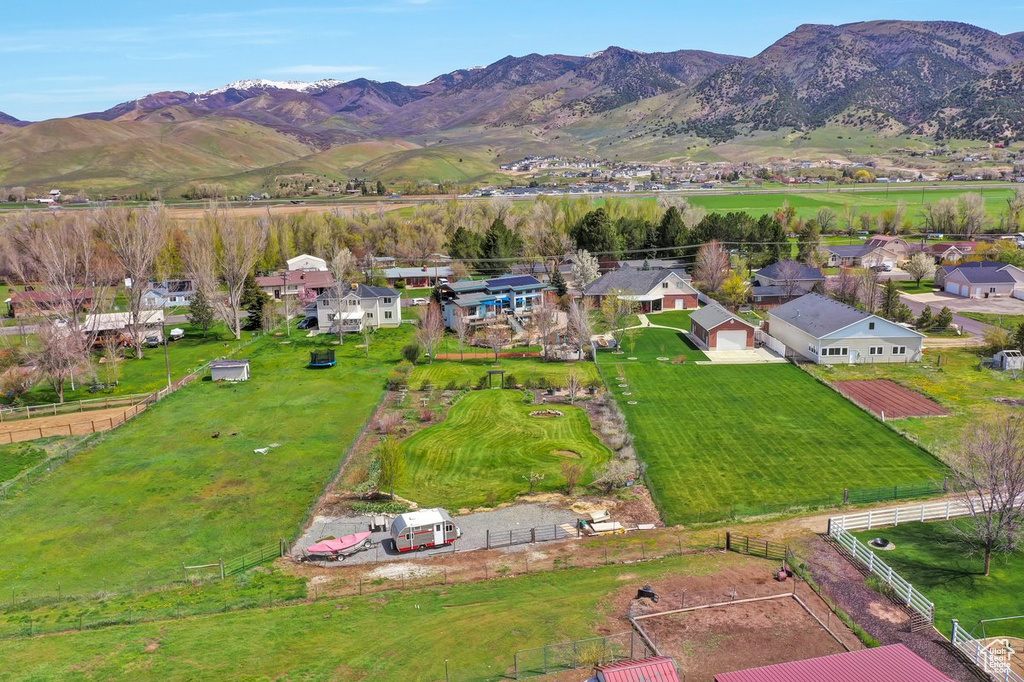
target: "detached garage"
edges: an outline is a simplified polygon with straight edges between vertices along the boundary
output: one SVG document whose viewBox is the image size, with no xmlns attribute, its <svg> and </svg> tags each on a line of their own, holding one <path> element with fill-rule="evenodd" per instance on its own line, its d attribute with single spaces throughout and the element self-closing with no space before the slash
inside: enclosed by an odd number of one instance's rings
<svg viewBox="0 0 1024 682">
<path fill-rule="evenodd" d="M 755 327 L 718 304 L 713 302 L 691 314 L 691 334 L 702 348 L 709 351 L 729 351 L 748 350 L 754 348 Z"/>
</svg>

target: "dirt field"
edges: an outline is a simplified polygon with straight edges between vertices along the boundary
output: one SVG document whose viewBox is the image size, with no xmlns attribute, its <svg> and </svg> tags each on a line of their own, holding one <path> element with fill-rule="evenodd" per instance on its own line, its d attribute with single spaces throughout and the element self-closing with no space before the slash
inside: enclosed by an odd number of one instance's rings
<svg viewBox="0 0 1024 682">
<path fill-rule="evenodd" d="M 0 423 L 0 444 L 6 443 L 27 441 L 45 437 L 58 436 L 83 435 L 108 430 L 120 425 L 137 412 L 145 408 L 142 404 L 135 407 L 119 407 L 53 416 L 36 417 L 8 422 Z"/>
<path fill-rule="evenodd" d="M 712 682 L 715 674 L 839 653 L 847 650 L 830 635 L 791 597 L 787 596 L 775 599 L 743 603 L 654 617 L 641 621 L 642 626 L 662 654 L 674 657 L 687 682 Z"/>
<path fill-rule="evenodd" d="M 898 419 L 910 417 L 948 416 L 949 412 L 939 404 L 917 393 L 888 380 L 859 380 L 857 381 L 838 381 L 834 383 L 837 390 L 855 403 L 878 415 L 884 415 L 885 418 Z"/>
<path fill-rule="evenodd" d="M 238 203 L 240 204 L 221 205 L 218 210 L 232 217 L 256 217 L 268 215 L 281 216 L 305 213 L 322 213 L 331 212 L 346 216 L 361 212 L 376 212 L 380 210 L 387 212 L 404 208 L 414 205 L 409 203 L 349 204 L 258 204 Z M 176 208 L 172 206 L 168 209 L 173 218 L 185 220 L 198 220 L 204 217 L 207 210 L 205 207 L 188 207 Z"/>
</svg>

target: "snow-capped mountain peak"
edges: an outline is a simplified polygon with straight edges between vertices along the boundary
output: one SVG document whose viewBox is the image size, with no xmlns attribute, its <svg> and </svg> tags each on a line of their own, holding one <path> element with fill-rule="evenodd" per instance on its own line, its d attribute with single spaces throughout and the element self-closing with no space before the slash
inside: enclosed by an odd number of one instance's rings
<svg viewBox="0 0 1024 682">
<path fill-rule="evenodd" d="M 265 79 L 243 79 L 218 88 L 201 93 L 206 96 L 220 94 L 230 89 L 243 90 L 271 89 L 288 90 L 303 92 L 309 92 L 327 89 L 341 84 L 342 82 L 335 79 L 326 78 L 314 82 L 296 81 L 277 81 Z"/>
</svg>

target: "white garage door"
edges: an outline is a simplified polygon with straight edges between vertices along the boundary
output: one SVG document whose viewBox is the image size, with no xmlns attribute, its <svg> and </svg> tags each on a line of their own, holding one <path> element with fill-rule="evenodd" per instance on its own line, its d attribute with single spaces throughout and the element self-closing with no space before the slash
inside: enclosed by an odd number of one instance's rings
<svg viewBox="0 0 1024 682">
<path fill-rule="evenodd" d="M 747 333 L 741 330 L 737 331 L 723 331 L 718 331 L 717 338 L 717 346 L 716 350 L 724 351 L 731 350 L 746 350 Z"/>
<path fill-rule="evenodd" d="M 960 292 L 959 287 L 956 283 L 947 283 L 945 289 L 946 292 L 956 295 L 959 295 Z"/>
<path fill-rule="evenodd" d="M 686 303 L 685 299 L 681 298 L 677 298 L 675 301 L 675 309 L 680 310 L 686 310 Z"/>
<path fill-rule="evenodd" d="M 970 290 L 968 285 L 963 285 L 961 288 L 961 296 L 966 297 L 970 297 Z"/>
</svg>

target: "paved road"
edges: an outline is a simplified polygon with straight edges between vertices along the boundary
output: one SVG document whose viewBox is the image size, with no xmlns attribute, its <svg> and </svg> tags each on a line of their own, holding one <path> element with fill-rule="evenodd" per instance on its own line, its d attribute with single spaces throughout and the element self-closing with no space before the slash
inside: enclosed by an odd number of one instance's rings
<svg viewBox="0 0 1024 682">
<path fill-rule="evenodd" d="M 958 314 L 954 314 L 953 319 L 953 323 L 958 325 L 966 332 L 972 335 L 981 337 L 990 325 L 962 316 Z M 916 300 L 905 294 L 903 294 L 901 299 L 911 310 L 915 316 L 920 315 L 923 310 L 927 305 L 931 305 L 933 314 L 938 313 L 942 306 L 923 302 Z"/>
</svg>

